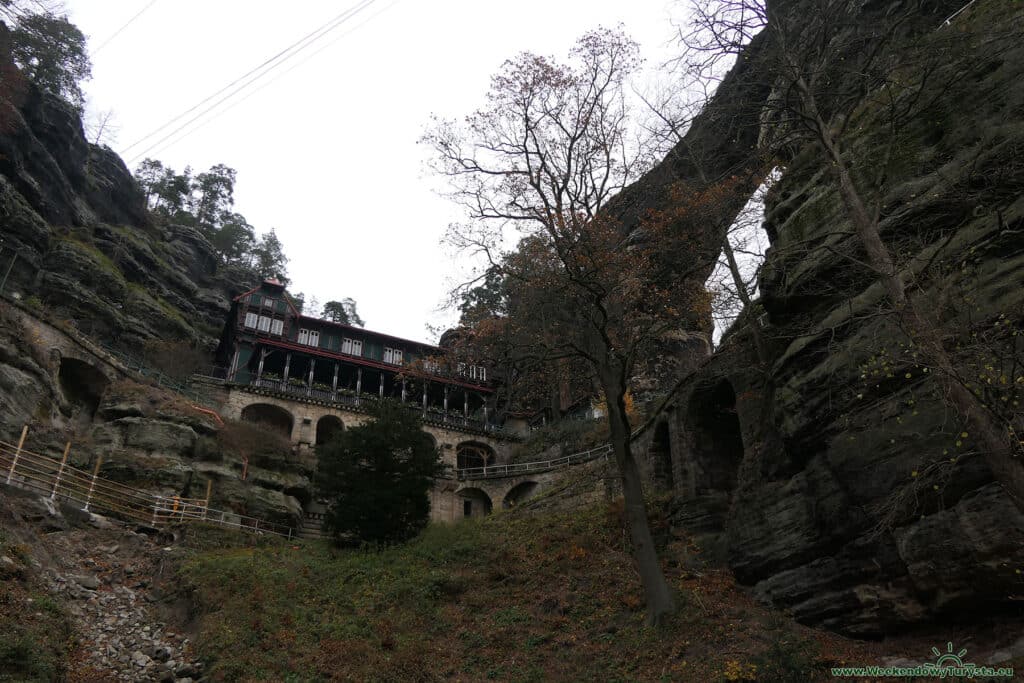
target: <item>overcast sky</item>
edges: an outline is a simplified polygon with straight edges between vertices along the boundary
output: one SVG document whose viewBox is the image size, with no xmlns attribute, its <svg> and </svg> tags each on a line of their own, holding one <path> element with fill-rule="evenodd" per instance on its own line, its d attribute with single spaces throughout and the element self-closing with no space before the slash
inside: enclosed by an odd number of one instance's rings
<svg viewBox="0 0 1024 683">
<path fill-rule="evenodd" d="M 133 169 L 141 152 L 181 171 L 187 164 L 199 172 L 221 162 L 238 170 L 235 209 L 261 232 L 275 228 L 290 258 L 291 289 L 321 301 L 354 297 L 368 328 L 405 337 L 435 341 L 427 327 L 448 325 L 456 316 L 439 311 L 455 274 L 467 266 L 439 243 L 447 225 L 459 216 L 451 205 L 431 191 L 437 184 L 424 170 L 425 149 L 416 143 L 432 113 L 457 118 L 482 105 L 489 78 L 504 60 L 523 50 L 564 58 L 577 37 L 592 27 L 621 25 L 640 44 L 649 65 L 660 63 L 671 53 L 672 17 L 679 15 L 679 4 L 670 0 L 521 0 L 500 3 L 484 0 L 377 0 L 305 51 L 245 89 L 197 122 L 209 122 L 185 138 L 174 136 L 150 150 L 145 149 L 201 111 L 189 115 L 140 146 L 124 149 L 347 9 L 360 6 L 360 0 L 305 0 L 295 3 L 252 0 L 66 0 L 71 19 L 89 36 L 94 60 L 93 79 L 85 84 L 91 111 L 113 110 L 117 132 L 113 144 Z M 142 14 L 111 40 L 111 36 L 141 10 Z"/>
</svg>

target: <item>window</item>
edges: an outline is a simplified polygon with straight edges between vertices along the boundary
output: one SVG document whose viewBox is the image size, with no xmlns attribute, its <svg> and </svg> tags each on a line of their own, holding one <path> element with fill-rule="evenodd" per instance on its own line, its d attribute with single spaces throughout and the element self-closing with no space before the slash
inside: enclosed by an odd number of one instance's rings
<svg viewBox="0 0 1024 683">
<path fill-rule="evenodd" d="M 362 356 L 362 341 L 348 338 L 344 338 L 342 342 L 342 353 L 358 356 Z"/>
<path fill-rule="evenodd" d="M 466 374 L 466 364 L 464 363 L 458 363 L 457 367 L 457 371 L 460 376 L 465 376 Z"/>
<path fill-rule="evenodd" d="M 476 378 L 481 381 L 487 381 L 486 372 L 486 368 L 483 366 L 476 366 L 477 374 Z"/>
<path fill-rule="evenodd" d="M 274 303 L 274 299 L 265 297 L 264 296 L 262 304 L 264 307 L 271 308 L 272 310 Z"/>
<path fill-rule="evenodd" d="M 388 347 L 384 347 L 384 362 L 397 365 L 401 364 L 403 359 L 403 354 L 402 350 Z"/>
<path fill-rule="evenodd" d="M 255 329 L 257 326 L 258 320 L 258 316 L 256 313 L 248 312 L 245 316 L 245 320 L 244 325 L 246 328 Z"/>
<path fill-rule="evenodd" d="M 271 328 L 270 332 L 274 335 L 283 335 L 283 321 L 279 319 L 273 319 L 271 323 Z"/>
<path fill-rule="evenodd" d="M 423 365 L 424 371 L 429 373 L 436 374 L 440 374 L 440 366 L 438 362 L 433 360 L 424 360 Z"/>
<path fill-rule="evenodd" d="M 270 317 L 260 315 L 258 322 L 258 330 L 262 332 L 269 332 L 270 329 L 271 319 Z"/>
<path fill-rule="evenodd" d="M 298 343 L 306 345 L 314 346 L 314 347 L 319 345 L 320 332 L 318 330 L 300 329 L 298 336 Z"/>
</svg>

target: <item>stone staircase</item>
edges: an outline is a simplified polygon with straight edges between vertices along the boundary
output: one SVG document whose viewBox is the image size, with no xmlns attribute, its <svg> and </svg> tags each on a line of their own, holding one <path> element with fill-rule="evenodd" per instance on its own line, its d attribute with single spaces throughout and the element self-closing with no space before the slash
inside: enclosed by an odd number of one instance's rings
<svg viewBox="0 0 1024 683">
<path fill-rule="evenodd" d="M 313 502 L 304 510 L 304 514 L 301 526 L 298 533 L 299 537 L 303 539 L 327 539 L 331 537 L 323 531 L 323 522 L 326 511 L 326 507 L 323 503 L 317 502 Z"/>
</svg>

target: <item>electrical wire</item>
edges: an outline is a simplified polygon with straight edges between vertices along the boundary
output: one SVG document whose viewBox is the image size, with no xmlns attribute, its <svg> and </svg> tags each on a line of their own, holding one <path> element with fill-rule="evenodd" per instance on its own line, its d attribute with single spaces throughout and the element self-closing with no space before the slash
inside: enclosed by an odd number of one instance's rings
<svg viewBox="0 0 1024 683">
<path fill-rule="evenodd" d="M 357 5 L 348 9 L 329 20 L 313 31 L 309 33 L 189 108 L 121 150 L 122 157 L 130 150 L 152 138 L 231 89 L 235 89 L 219 99 L 191 119 L 132 158 L 132 162 L 176 134 L 195 120 L 227 99 L 287 61 L 306 48 L 353 17 L 377 0 L 361 0 Z"/>
<path fill-rule="evenodd" d="M 395 5 L 402 0 L 393 0 L 393 1 L 350 29 L 338 35 L 332 40 L 287 69 L 271 78 L 214 114 L 206 120 L 154 151 L 155 157 L 159 154 L 200 130 L 231 110 L 301 66 L 335 44 L 343 38 L 353 33 Z"/>
<path fill-rule="evenodd" d="M 117 37 L 157 2 L 159 0 L 152 0 L 126 22 L 91 52 L 90 57 L 93 57 L 97 54 Z"/>
</svg>

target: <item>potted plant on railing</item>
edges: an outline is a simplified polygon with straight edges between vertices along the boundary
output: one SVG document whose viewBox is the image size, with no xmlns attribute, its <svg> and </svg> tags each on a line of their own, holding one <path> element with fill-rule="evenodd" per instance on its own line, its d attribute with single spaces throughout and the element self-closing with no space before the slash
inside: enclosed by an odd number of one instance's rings
<svg viewBox="0 0 1024 683">
<path fill-rule="evenodd" d="M 307 384 L 306 380 L 301 378 L 292 377 L 288 379 L 288 384 L 290 387 L 301 388 L 306 388 Z"/>
<path fill-rule="evenodd" d="M 324 392 L 332 392 L 332 388 L 331 386 L 321 382 L 314 382 L 313 389 Z"/>
</svg>

